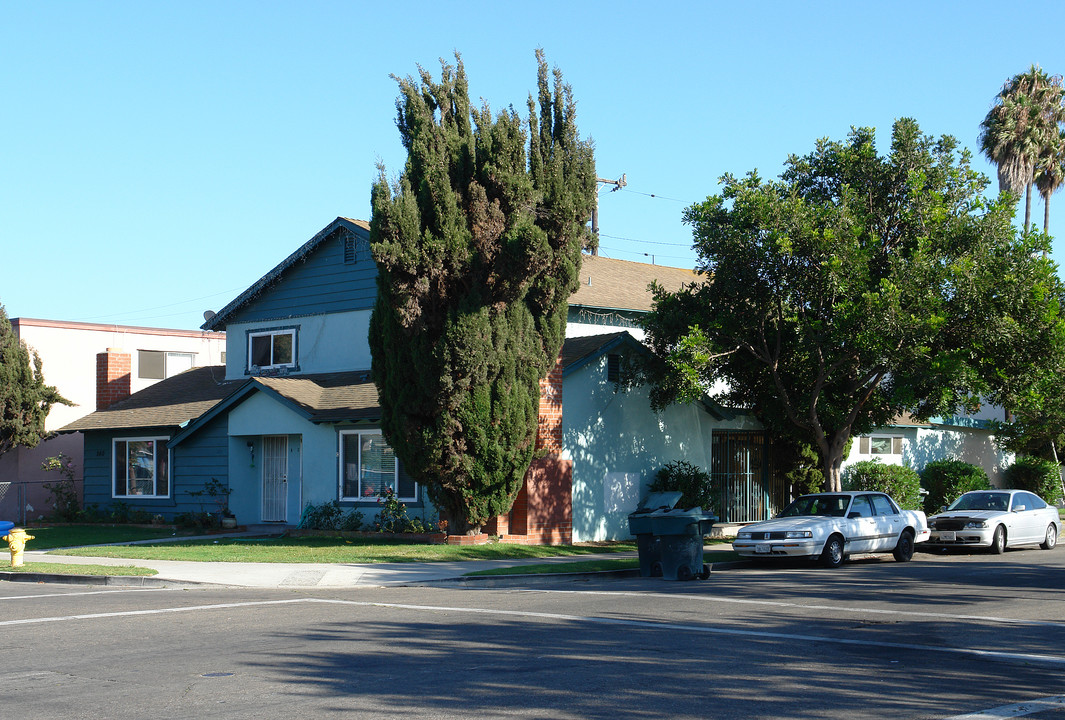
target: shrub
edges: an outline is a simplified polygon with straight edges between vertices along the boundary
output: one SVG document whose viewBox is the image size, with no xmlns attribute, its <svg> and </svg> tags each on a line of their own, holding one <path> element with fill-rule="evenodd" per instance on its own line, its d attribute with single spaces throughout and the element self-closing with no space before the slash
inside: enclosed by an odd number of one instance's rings
<svg viewBox="0 0 1065 720">
<path fill-rule="evenodd" d="M 1062 495 L 1060 470 L 1058 465 L 1052 461 L 1030 456 L 1025 456 L 1019 458 L 1003 472 L 1003 476 L 1006 487 L 1011 488 L 1026 490 L 1035 494 L 1052 504 L 1056 504 Z"/>
<path fill-rule="evenodd" d="M 928 492 L 924 500 L 925 512 L 934 513 L 967 491 L 990 489 L 991 485 L 985 471 L 976 465 L 957 460 L 946 459 L 929 462 L 920 473 L 922 487 Z"/>
<path fill-rule="evenodd" d="M 299 527 L 307 529 L 346 531 L 357 531 L 364 529 L 364 521 L 363 514 L 355 509 L 345 513 L 337 499 L 318 505 L 309 504 L 305 509 Z"/>
<path fill-rule="evenodd" d="M 46 458 L 42 465 L 42 470 L 59 473 L 62 479 L 53 483 L 46 483 L 42 486 L 49 492 L 53 510 L 51 518 L 53 522 L 73 522 L 79 520 L 81 513 L 81 508 L 75 484 L 75 467 L 72 459 L 61 452 L 58 456 Z"/>
<path fill-rule="evenodd" d="M 849 467 L 842 474 L 842 485 L 844 490 L 863 490 L 884 492 L 891 496 L 902 509 L 921 510 L 920 487 L 920 479 L 916 471 L 904 466 L 883 464 L 877 460 L 857 462 Z"/>
<path fill-rule="evenodd" d="M 375 521 L 375 527 L 379 532 L 396 533 L 411 532 L 411 521 L 408 517 L 406 505 L 399 501 L 391 487 L 387 487 L 382 494 L 378 496 L 377 502 L 382 505 Z"/>
<path fill-rule="evenodd" d="M 657 472 L 649 488 L 650 492 L 665 492 L 678 491 L 683 494 L 677 506 L 685 509 L 699 506 L 705 511 L 717 513 L 717 495 L 713 490 L 709 474 L 702 468 L 687 462 L 678 460 L 668 463 Z"/>
<path fill-rule="evenodd" d="M 174 524 L 180 528 L 199 529 L 203 530 L 212 529 L 216 529 L 220 527 L 220 520 L 215 514 L 207 512 L 184 512 L 174 516 Z"/>
</svg>

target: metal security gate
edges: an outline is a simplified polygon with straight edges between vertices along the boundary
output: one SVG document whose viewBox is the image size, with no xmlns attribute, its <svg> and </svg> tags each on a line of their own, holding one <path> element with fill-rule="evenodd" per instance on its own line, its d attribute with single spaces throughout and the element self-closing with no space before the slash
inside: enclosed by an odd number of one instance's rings
<svg viewBox="0 0 1065 720">
<path fill-rule="evenodd" d="M 262 521 L 267 522 L 285 521 L 287 517 L 288 438 L 284 436 L 264 436 L 263 441 L 263 502 Z"/>
<path fill-rule="evenodd" d="M 721 522 L 748 522 L 769 519 L 787 503 L 788 490 L 784 481 L 775 477 L 771 467 L 770 443 L 763 431 L 713 431 L 711 438 L 711 484 L 719 493 L 717 507 Z"/>
</svg>

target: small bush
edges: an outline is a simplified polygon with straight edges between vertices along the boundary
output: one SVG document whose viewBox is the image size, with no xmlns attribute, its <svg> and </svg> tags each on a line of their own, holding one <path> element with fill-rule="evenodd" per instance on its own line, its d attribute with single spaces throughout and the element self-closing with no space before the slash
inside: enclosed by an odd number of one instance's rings
<svg viewBox="0 0 1065 720">
<path fill-rule="evenodd" d="M 350 531 L 358 531 L 364 529 L 364 518 L 362 513 L 356 510 L 352 510 L 345 513 L 343 508 L 336 499 L 319 505 L 310 504 L 305 508 L 300 524 L 300 528 L 319 530 Z"/>
<path fill-rule="evenodd" d="M 1026 490 L 1035 494 L 1052 504 L 1057 504 L 1062 494 L 1059 466 L 1052 461 L 1030 456 L 1025 456 L 1016 459 L 1015 463 L 1004 470 L 1003 476 L 1005 487 Z"/>
<path fill-rule="evenodd" d="M 934 461 L 927 464 L 920 474 L 921 484 L 928 493 L 924 500 L 924 508 L 927 513 L 934 513 L 967 491 L 990 489 L 991 485 L 985 471 L 976 465 L 957 460 L 946 459 Z"/>
<path fill-rule="evenodd" d="M 860 490 L 886 492 L 902 509 L 921 510 L 920 489 L 920 479 L 916 471 L 904 466 L 884 464 L 876 460 L 855 463 L 843 471 L 842 484 L 844 490 Z"/>
<path fill-rule="evenodd" d="M 206 530 L 220 528 L 220 520 L 215 514 L 207 512 L 185 512 L 176 515 L 174 518 L 174 524 L 180 528 Z"/>
<path fill-rule="evenodd" d="M 662 467 L 656 474 L 649 488 L 649 492 L 681 492 L 682 496 L 677 506 L 685 509 L 699 507 L 705 511 L 717 513 L 716 495 L 713 491 L 709 474 L 702 468 L 685 461 L 673 461 Z"/>
</svg>

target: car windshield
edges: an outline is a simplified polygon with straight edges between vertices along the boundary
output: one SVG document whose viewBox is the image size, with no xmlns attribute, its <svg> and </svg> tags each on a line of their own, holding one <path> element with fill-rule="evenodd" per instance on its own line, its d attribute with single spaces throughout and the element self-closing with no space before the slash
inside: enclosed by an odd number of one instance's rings
<svg viewBox="0 0 1065 720">
<path fill-rule="evenodd" d="M 777 517 L 819 516 L 844 517 L 850 501 L 850 495 L 810 495 L 800 497 L 787 506 Z"/>
<path fill-rule="evenodd" d="M 947 511 L 962 510 L 987 510 L 1006 511 L 1009 506 L 1009 493 L 965 493 L 947 507 Z"/>
</svg>

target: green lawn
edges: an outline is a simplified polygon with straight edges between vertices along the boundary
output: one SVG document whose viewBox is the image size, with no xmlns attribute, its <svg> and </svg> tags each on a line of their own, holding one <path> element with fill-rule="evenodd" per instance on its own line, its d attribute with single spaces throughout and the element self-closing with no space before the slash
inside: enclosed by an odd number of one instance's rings
<svg viewBox="0 0 1065 720">
<path fill-rule="evenodd" d="M 88 545 L 149 540 L 196 534 L 190 530 L 175 530 L 171 528 L 163 528 L 122 525 L 87 524 L 83 525 L 66 525 L 25 528 L 28 534 L 35 536 L 27 545 L 27 549 L 38 550 Z"/>
<path fill-rule="evenodd" d="M 113 576 L 150 576 L 158 574 L 154 569 L 132 566 L 121 566 L 40 562 L 26 562 L 23 566 L 13 568 L 0 563 L 0 572 L 17 572 L 68 575 Z"/>
<path fill-rule="evenodd" d="M 536 558 L 636 551 L 632 542 L 557 546 L 532 546 L 495 543 L 473 546 L 434 545 L 361 538 L 323 537 L 281 537 L 277 538 L 224 538 L 201 540 L 174 541 L 149 545 L 132 545 L 52 550 L 52 554 L 136 559 L 180 560 L 214 562 L 323 563 L 445 562 L 449 561 Z"/>
</svg>

